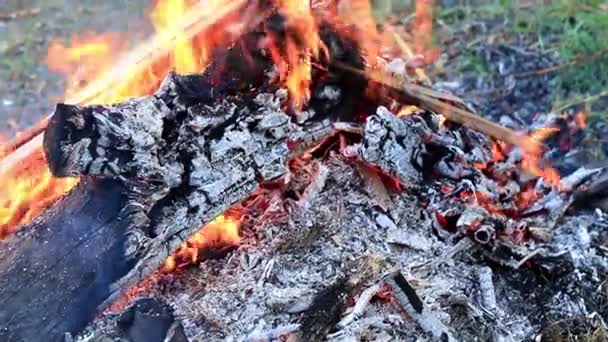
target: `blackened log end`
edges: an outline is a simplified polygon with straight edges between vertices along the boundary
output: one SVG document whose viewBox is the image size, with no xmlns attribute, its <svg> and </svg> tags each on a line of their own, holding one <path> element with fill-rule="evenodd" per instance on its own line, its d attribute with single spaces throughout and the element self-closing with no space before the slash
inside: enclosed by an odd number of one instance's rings
<svg viewBox="0 0 608 342">
<path fill-rule="evenodd" d="M 52 174 L 59 177 L 71 176 L 65 166 L 65 161 L 62 157 L 63 153 L 62 152 L 63 143 L 67 140 L 69 135 L 68 126 L 68 118 L 75 117 L 79 110 L 77 106 L 60 103 L 56 105 L 56 106 L 53 114 L 49 120 L 47 127 L 44 133 L 43 146 L 45 156 L 48 162 L 49 168 Z"/>
</svg>

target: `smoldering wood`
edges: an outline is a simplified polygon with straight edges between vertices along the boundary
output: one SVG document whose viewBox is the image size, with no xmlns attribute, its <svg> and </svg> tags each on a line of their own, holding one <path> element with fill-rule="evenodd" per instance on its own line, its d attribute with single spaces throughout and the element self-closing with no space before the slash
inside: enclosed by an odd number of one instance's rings
<svg viewBox="0 0 608 342">
<path fill-rule="evenodd" d="M 493 333 L 521 341 L 539 331 L 547 321 L 598 310 L 599 296 L 596 292 L 601 279 L 577 278 L 581 271 L 593 270 L 590 265 L 605 264 L 605 257 L 584 238 L 592 230 L 575 228 L 581 226 L 578 221 L 565 226 L 559 225 L 554 239 L 542 243 L 549 254 L 538 255 L 529 261 L 533 269 L 524 266 L 515 271 L 499 263 L 489 261 L 481 251 L 487 248 L 466 236 L 455 238 L 453 233 L 438 234 L 433 228 L 434 208 L 421 209 L 412 192 L 390 193 L 393 204 L 388 211 L 381 208 L 366 189 L 349 153 L 345 158 L 334 149 L 316 161 L 328 169 L 320 183 L 310 182 L 315 191 L 300 191 L 307 194 L 306 202 L 283 207 L 285 200 L 280 191 L 269 196 L 273 209 L 263 215 L 264 220 L 257 220 L 255 246 L 238 249 L 222 261 L 210 260 L 188 271 L 187 283 L 178 285 L 173 282 L 175 275 L 170 275 L 170 281 L 159 286 L 156 293 L 172 305 L 183 322 L 187 334 L 192 340 L 221 341 L 228 339 L 245 340 L 249 337 L 263 341 L 300 331 L 305 316 L 313 312 L 311 306 L 294 310 L 294 305 L 322 293 L 337 279 L 344 275 L 344 260 L 352 260 L 372 250 L 387 257 L 387 270 L 396 269 L 407 270 L 407 280 L 422 304 L 422 314 L 415 310 L 403 289 L 399 294 L 403 303 L 410 303 L 413 316 L 397 314 L 403 312 L 403 305 L 396 307 L 384 301 L 384 294 L 368 304 L 362 316 L 336 332 L 325 336 L 330 341 L 360 340 L 406 340 L 414 336 L 425 341 L 444 336 L 443 332 L 448 331 L 460 340 L 491 337 Z M 365 148 L 375 149 L 382 144 L 365 144 L 372 141 L 401 145 L 416 140 L 418 118 L 403 118 L 408 132 L 390 132 L 390 124 L 379 130 L 367 130 L 361 141 L 357 140 L 346 149 L 365 155 Z M 480 268 L 492 264 L 497 310 L 505 314 L 492 314 L 477 302 L 475 294 L 480 291 L 479 276 Z M 406 248 L 385 243 L 395 229 L 412 238 L 416 235 L 428 241 L 425 248 Z M 515 246 L 507 246 L 499 237 L 495 249 L 514 250 Z M 463 304 L 455 305 L 448 300 L 456 296 L 470 309 L 462 310 Z M 530 251 L 526 246 L 514 260 L 520 260 Z M 436 184 L 417 188 L 430 194 Z M 559 272 L 549 281 L 543 280 L 553 270 Z M 301 182 L 294 173 L 289 175 L 290 182 Z M 97 325 L 90 330 L 93 335 L 104 328 Z M 541 300 L 541 304 L 528 300 L 532 295 Z M 570 286 L 573 294 L 564 294 L 562 290 Z M 381 124 L 381 116 L 370 120 Z M 399 170 L 386 170 L 397 176 Z M 268 218 L 280 216 L 277 223 Z M 499 253 L 492 248 L 487 253 Z M 478 184 L 474 179 L 470 186 Z"/>
</svg>

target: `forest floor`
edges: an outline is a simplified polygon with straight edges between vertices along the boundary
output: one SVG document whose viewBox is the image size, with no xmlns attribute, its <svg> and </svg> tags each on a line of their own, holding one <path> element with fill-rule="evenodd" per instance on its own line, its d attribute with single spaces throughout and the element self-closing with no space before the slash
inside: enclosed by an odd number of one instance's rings
<svg viewBox="0 0 608 342">
<path fill-rule="evenodd" d="M 150 29 L 144 19 L 149 0 L 108 0 L 104 1 L 88 0 L 5 0 L 0 2 L 0 138 L 9 139 L 18 131 L 31 126 L 47 115 L 64 93 L 64 81 L 61 75 L 49 71 L 45 59 L 49 42 L 56 38 L 67 44 L 75 34 L 109 32 L 138 32 Z"/>
</svg>

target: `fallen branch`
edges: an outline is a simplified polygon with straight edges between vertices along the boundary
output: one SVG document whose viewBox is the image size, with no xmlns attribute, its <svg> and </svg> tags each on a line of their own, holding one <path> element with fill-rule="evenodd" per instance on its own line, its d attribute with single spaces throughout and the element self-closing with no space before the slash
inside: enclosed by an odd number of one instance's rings
<svg viewBox="0 0 608 342">
<path fill-rule="evenodd" d="M 36 15 L 40 13 L 40 8 L 28 8 L 30 9 L 25 9 L 16 11 L 9 13 L 0 13 L 0 21 L 6 21 L 18 19 L 35 16 Z"/>
<path fill-rule="evenodd" d="M 535 155 L 539 155 L 542 149 L 540 144 L 531 139 L 525 135 L 516 132 L 506 127 L 499 125 L 484 118 L 450 104 L 452 96 L 437 92 L 431 89 L 413 84 L 404 84 L 388 74 L 377 70 L 366 71 L 341 63 L 334 62 L 335 67 L 369 79 L 384 86 L 392 92 L 401 102 L 418 106 L 423 109 L 442 114 L 449 120 L 458 123 L 512 145 L 520 147 L 522 150 Z"/>
</svg>

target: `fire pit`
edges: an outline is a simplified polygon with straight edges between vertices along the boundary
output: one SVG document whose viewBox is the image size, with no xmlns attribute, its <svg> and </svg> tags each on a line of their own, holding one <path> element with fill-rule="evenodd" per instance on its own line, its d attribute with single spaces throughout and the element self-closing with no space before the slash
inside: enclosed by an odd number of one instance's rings
<svg viewBox="0 0 608 342">
<path fill-rule="evenodd" d="M 581 124 L 558 130 L 570 118 L 559 118 L 540 130 L 517 133 L 477 116 L 459 99 L 423 86 L 408 74 L 407 61 L 384 58 L 382 37 L 366 7 L 345 8 L 341 1 L 323 3 L 263 1 L 243 4 L 213 25 L 228 25 L 237 18 L 243 35 L 225 34 L 226 44 L 217 44 L 203 73 L 168 73 L 153 94 L 102 105 L 57 105 L 44 130 L 44 159 L 54 177 L 80 177 L 63 185 L 74 188 L 37 218 L 0 242 L 0 336 L 3 341 L 67 340 L 92 341 L 352 341 L 431 340 L 448 341 L 553 339 L 559 331 L 552 322 L 567 322 L 572 329 L 604 322 L 606 289 L 603 277 L 607 267 L 604 214 L 590 211 L 591 193 L 601 199 L 601 168 L 581 168 L 564 178 L 542 160 L 542 141 L 552 135 L 573 135 Z M 8 236 L 22 221 L 16 221 L 2 231 Z"/>
</svg>

